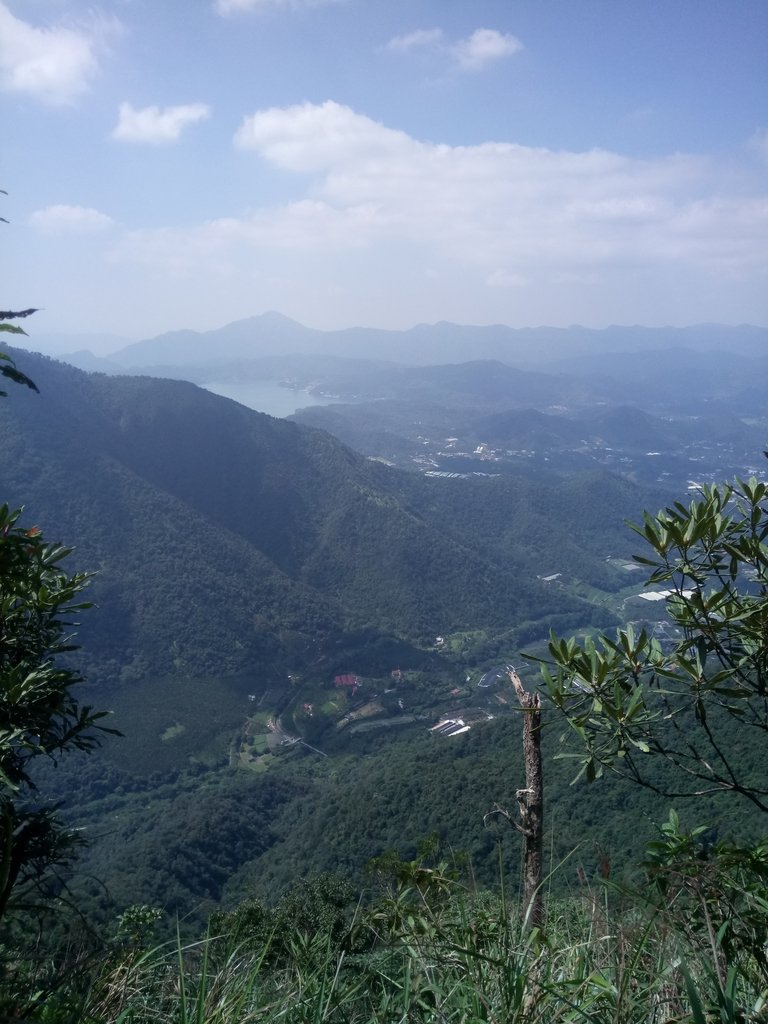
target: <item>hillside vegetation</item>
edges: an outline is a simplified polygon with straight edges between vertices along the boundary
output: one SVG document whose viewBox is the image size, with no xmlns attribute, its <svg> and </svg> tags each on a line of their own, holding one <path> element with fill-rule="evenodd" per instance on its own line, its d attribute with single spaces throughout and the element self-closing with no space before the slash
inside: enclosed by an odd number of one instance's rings
<svg viewBox="0 0 768 1024">
<path fill-rule="evenodd" d="M 35 770 L 36 785 L 91 842 L 76 862 L 40 877 L 39 940 L 30 946 L 28 907 L 3 924 L 5 1014 L 50 1021 L 511 1021 L 758 1021 L 768 999 L 766 854 L 760 821 L 729 800 L 734 793 L 759 792 L 762 733 L 745 743 L 740 712 L 764 722 L 765 493 L 756 485 L 750 536 L 727 532 L 726 499 L 713 523 L 718 543 L 676 507 L 686 560 L 696 555 L 703 587 L 713 566 L 732 582 L 699 614 L 696 596 L 670 624 L 661 609 L 637 598 L 643 586 L 626 567 L 635 544 L 622 524 L 657 495 L 604 472 L 444 478 L 401 472 L 358 454 L 325 432 L 258 414 L 180 381 L 92 376 L 45 359 L 24 360 L 42 395 L 20 393 L 0 406 L 0 464 L 9 501 L 27 505 L 23 521 L 78 544 L 73 564 L 98 570 L 90 588 L 97 605 L 77 627 L 84 653 L 60 653 L 89 675 L 88 702 L 111 708 L 122 737 Z M 548 861 L 546 926 L 533 928 L 517 910 L 519 836 L 506 820 L 524 791 L 519 716 L 506 668 L 514 660 L 531 688 L 538 669 L 520 651 L 539 656 L 562 671 L 544 716 Z M 679 818 L 673 809 L 676 762 L 658 726 L 676 666 L 696 683 L 684 748 L 706 766 L 695 730 L 711 735 L 742 788 L 723 780 Z M 632 617 L 650 658 L 603 678 L 596 646 L 560 645 L 548 634 L 608 630 Z M 612 776 L 589 788 L 573 789 L 574 757 L 596 779 L 595 748 Z M 699 660 L 734 652 L 736 670 L 695 676 L 691 650 Z M 643 754 L 654 755 L 636 793 L 619 779 Z M 684 602 L 687 560 L 651 581 L 671 580 Z M 567 724 L 586 755 L 560 741 Z M 736 586 L 750 595 L 736 606 Z"/>
<path fill-rule="evenodd" d="M 629 550 L 619 519 L 641 507 L 641 494 L 606 475 L 557 487 L 528 480 L 488 480 L 485 487 L 450 487 L 396 473 L 349 450 L 325 434 L 258 414 L 182 382 L 90 375 L 40 358 L 25 360 L 43 395 L 19 394 L 2 408 L 2 468 L 5 493 L 50 533 L 75 538 L 78 562 L 99 570 L 93 593 L 100 608 L 83 634 L 91 658 L 120 654 L 121 668 L 135 663 L 138 673 L 174 671 L 239 671 L 283 645 L 318 643 L 340 629 L 372 625 L 413 641 L 461 627 L 499 626 L 558 613 L 590 619 L 590 609 L 572 595 L 554 594 L 535 577 L 563 567 L 582 577 L 600 575 L 599 558 Z"/>
</svg>

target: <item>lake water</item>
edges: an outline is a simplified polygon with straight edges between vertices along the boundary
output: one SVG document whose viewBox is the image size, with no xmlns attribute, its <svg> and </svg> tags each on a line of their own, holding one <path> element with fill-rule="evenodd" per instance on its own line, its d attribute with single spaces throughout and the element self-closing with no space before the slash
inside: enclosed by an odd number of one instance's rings
<svg viewBox="0 0 768 1024">
<path fill-rule="evenodd" d="M 214 393 L 231 399 L 250 408 L 282 419 L 292 414 L 298 409 L 310 406 L 331 404 L 327 398 L 313 396 L 309 392 L 283 387 L 276 381 L 261 381 L 248 382 L 214 381 L 201 385 L 206 389 Z"/>
</svg>

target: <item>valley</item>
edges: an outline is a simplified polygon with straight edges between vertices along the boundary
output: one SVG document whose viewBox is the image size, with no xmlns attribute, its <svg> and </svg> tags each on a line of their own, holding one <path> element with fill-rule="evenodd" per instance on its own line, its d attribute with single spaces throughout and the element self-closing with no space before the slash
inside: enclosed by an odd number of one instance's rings
<svg viewBox="0 0 768 1024">
<path fill-rule="evenodd" d="M 337 400 L 277 420 L 177 379 L 90 374 L 36 356 L 23 361 L 42 390 L 4 404 L 0 447 L 6 495 L 47 532 L 74 542 L 76 564 L 97 569 L 90 588 L 96 606 L 78 628 L 88 701 L 109 709 L 122 738 L 109 738 L 95 755 L 40 769 L 40 785 L 92 839 L 65 883 L 94 920 L 106 921 L 130 903 L 154 901 L 198 928 L 217 905 L 232 906 L 249 890 L 273 900 L 295 877 L 332 870 L 363 883 L 366 863 L 391 847 L 408 857 L 431 831 L 469 856 L 475 878 L 493 885 L 500 858 L 513 876 L 520 859 L 516 838 L 482 823 L 487 810 L 510 799 L 520 779 L 520 712 L 505 670 L 511 664 L 536 688 L 550 632 L 584 634 L 630 622 L 666 643 L 673 640 L 662 604 L 647 600 L 646 573 L 631 559 L 638 542 L 624 524 L 693 485 L 754 464 L 765 419 L 744 401 L 743 376 L 734 381 L 727 411 L 693 417 L 681 395 L 672 417 L 606 402 L 611 386 L 597 382 L 594 393 L 576 377 L 523 372 L 489 362 L 408 370 L 336 359 L 310 381 L 298 375 L 295 356 L 291 384 Z M 657 815 L 652 797 L 629 800 L 619 779 L 574 796 L 567 760 L 547 767 L 548 806 L 568 827 L 553 834 L 553 858 L 585 841 L 611 848 L 617 872 L 631 863 Z M 736 826 L 737 811 L 711 800 L 723 830 Z M 562 730 L 550 711 L 546 747 L 554 755 Z M 93 876 L 106 882 L 97 895 L 87 883 Z"/>
<path fill-rule="evenodd" d="M 765 332 L 755 327 L 611 328 L 606 330 L 478 328 L 449 324 L 422 325 L 404 333 L 355 329 L 342 332 L 314 331 L 278 314 L 269 313 L 207 332 L 177 332 L 128 346 L 95 364 L 108 373 L 142 372 L 200 383 L 255 409 L 325 429 L 361 453 L 402 469 L 442 476 L 569 474 L 605 470 L 676 495 L 700 483 L 760 472 L 759 452 L 768 428 L 760 381 L 768 375 Z M 73 361 L 93 370 L 95 359 L 79 355 Z"/>
</svg>

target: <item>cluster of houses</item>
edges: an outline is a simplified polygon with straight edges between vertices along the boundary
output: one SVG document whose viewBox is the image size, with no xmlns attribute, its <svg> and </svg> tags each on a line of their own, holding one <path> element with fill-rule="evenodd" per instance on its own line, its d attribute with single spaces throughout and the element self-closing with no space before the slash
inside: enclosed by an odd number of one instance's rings
<svg viewBox="0 0 768 1024">
<path fill-rule="evenodd" d="M 464 717 L 442 717 L 429 731 L 441 736 L 454 736 L 462 734 L 470 730 L 471 726 Z M 361 707 L 355 704 L 336 725 L 341 730 L 354 721 L 381 713 L 385 708 L 374 699 Z M 353 697 L 362 686 L 362 679 L 354 673 L 345 673 L 334 676 L 334 687 L 346 689 Z M 478 683 L 478 687 L 484 691 L 493 688 L 506 677 L 506 670 L 502 668 L 494 668 L 484 673 Z M 404 673 L 398 668 L 390 672 L 391 679 L 396 683 L 402 681 Z M 450 695 L 455 698 L 467 692 L 462 688 L 457 686 L 450 691 Z M 437 636 L 434 645 L 439 646 L 445 643 L 444 637 Z M 305 703 L 304 712 L 310 716 L 313 710 L 311 705 Z M 406 709 L 402 698 L 397 701 L 400 710 Z M 484 715 L 489 718 L 494 717 L 485 710 Z M 470 722 L 478 716 L 469 714 Z M 391 694 L 394 688 L 383 691 Z M 465 683 L 470 684 L 469 674 Z"/>
</svg>

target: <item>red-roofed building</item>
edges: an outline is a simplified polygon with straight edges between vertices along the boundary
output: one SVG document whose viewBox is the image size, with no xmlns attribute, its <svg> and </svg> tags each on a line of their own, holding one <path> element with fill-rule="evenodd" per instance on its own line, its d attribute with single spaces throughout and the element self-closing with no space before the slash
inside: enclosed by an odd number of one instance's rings
<svg viewBox="0 0 768 1024">
<path fill-rule="evenodd" d="M 353 694 L 355 693 L 360 684 L 359 678 L 353 674 L 343 674 L 335 676 L 335 687 L 347 687 L 351 688 Z"/>
</svg>

